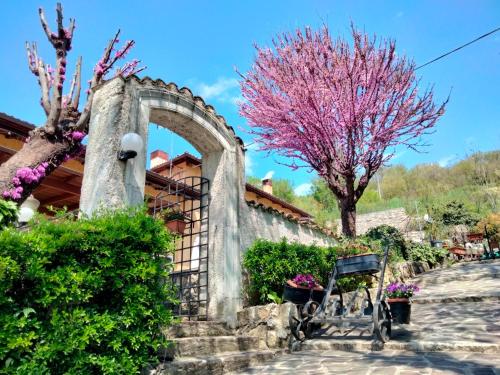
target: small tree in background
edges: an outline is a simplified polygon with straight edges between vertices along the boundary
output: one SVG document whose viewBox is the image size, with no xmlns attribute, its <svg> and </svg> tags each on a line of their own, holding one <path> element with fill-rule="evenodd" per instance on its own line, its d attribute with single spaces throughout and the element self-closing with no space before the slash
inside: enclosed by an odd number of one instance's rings
<svg viewBox="0 0 500 375">
<path fill-rule="evenodd" d="M 83 149 L 81 143 L 88 131 L 94 88 L 105 81 L 106 75 L 112 71 L 118 61 L 124 58 L 134 45 L 135 41 L 127 41 L 122 48 L 117 49 L 120 30 L 105 48 L 103 55 L 94 68 L 94 72 L 89 84 L 87 99 L 82 111 L 79 110 L 81 87 L 81 56 L 77 61 L 76 68 L 68 92 L 64 95 L 63 90 L 67 72 L 67 54 L 71 49 L 76 20 L 70 19 L 68 28 L 64 28 L 62 7 L 59 2 L 56 9 L 57 15 L 57 31 L 52 31 L 47 23 L 43 10 L 39 8 L 39 15 L 44 32 L 55 51 L 56 61 L 54 68 L 44 62 L 38 54 L 36 44 L 26 43 L 29 70 L 37 77 L 41 92 L 40 103 L 47 117 L 45 124 L 33 130 L 21 150 L 0 166 L 0 195 L 4 198 L 21 204 L 41 182 L 48 175 L 67 159 L 79 155 Z M 139 60 L 132 60 L 116 70 L 115 74 L 126 77 L 139 72 L 145 68 L 138 68 Z"/>
<path fill-rule="evenodd" d="M 348 236 L 355 236 L 356 204 L 376 171 L 393 156 L 392 150 L 398 145 L 403 145 L 415 150 L 420 144 L 420 137 L 430 131 L 444 111 L 445 103 L 437 107 L 434 103 L 432 90 L 427 90 L 419 95 L 414 63 L 396 55 L 394 41 L 383 41 L 378 45 L 375 39 L 352 28 L 353 45 L 342 39 L 332 40 L 326 26 L 316 33 L 310 29 L 279 35 L 273 42 L 273 49 L 256 47 L 257 55 L 254 65 L 246 75 L 242 75 L 241 87 L 243 96 L 247 101 L 240 106 L 240 113 L 247 118 L 262 151 L 275 152 L 293 160 L 289 165 L 293 168 L 299 167 L 296 161 L 301 161 L 314 170 L 324 179 L 337 198 L 341 214 L 343 233 Z"/>
</svg>

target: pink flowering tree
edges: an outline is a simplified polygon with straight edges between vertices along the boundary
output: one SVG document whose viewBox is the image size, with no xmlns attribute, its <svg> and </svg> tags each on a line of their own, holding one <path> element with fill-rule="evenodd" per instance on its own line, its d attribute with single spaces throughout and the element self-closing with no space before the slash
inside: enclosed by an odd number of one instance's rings
<svg viewBox="0 0 500 375">
<path fill-rule="evenodd" d="M 21 149 L 7 161 L 0 166 L 0 194 L 2 198 L 20 203 L 26 199 L 42 180 L 68 158 L 79 156 L 84 149 L 81 143 L 88 131 L 94 88 L 107 78 L 119 60 L 122 60 L 134 45 L 134 41 L 128 41 L 119 49 L 119 30 L 106 47 L 102 56 L 96 65 L 86 93 L 86 101 L 80 111 L 81 81 L 81 56 L 77 61 L 75 70 L 66 93 L 64 91 L 67 68 L 67 54 L 71 50 L 75 21 L 71 18 L 67 29 L 63 24 L 63 12 L 60 2 L 56 6 L 57 20 L 57 29 L 52 32 L 41 8 L 39 14 L 43 30 L 55 51 L 55 66 L 47 65 L 38 54 L 36 43 L 26 45 L 29 70 L 37 77 L 41 92 L 40 103 L 47 117 L 44 125 L 35 129 Z M 126 77 L 142 71 L 137 60 L 132 60 L 115 70 L 114 74 Z"/>
<path fill-rule="evenodd" d="M 421 143 L 421 137 L 430 131 L 443 113 L 446 102 L 439 106 L 434 105 L 432 89 L 419 92 L 419 81 L 415 75 L 415 64 L 402 56 L 397 56 L 394 41 L 384 41 L 380 43 L 352 27 L 352 45 L 343 39 L 332 40 L 327 27 L 317 32 L 308 29 L 280 35 L 273 41 L 273 48 L 256 48 L 257 55 L 252 68 L 242 77 L 241 84 L 242 94 L 245 100 L 240 107 L 240 113 L 247 118 L 261 150 L 274 152 L 291 160 L 289 164 L 292 168 L 304 166 L 314 169 L 326 182 L 337 199 L 341 213 L 343 235 L 354 237 L 356 233 L 356 205 L 375 172 L 393 156 L 394 146 L 403 145 L 415 150 Z"/>
</svg>

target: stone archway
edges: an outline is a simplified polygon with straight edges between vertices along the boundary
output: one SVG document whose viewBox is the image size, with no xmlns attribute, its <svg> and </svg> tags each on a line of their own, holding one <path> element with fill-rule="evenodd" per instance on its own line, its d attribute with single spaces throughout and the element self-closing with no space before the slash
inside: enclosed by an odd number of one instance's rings
<svg viewBox="0 0 500 375">
<path fill-rule="evenodd" d="M 188 88 L 178 89 L 174 83 L 166 84 L 160 80 L 116 77 L 99 87 L 94 95 L 81 196 L 80 209 L 87 214 L 91 214 L 101 206 L 112 207 L 142 204 L 144 197 L 146 162 L 146 146 L 141 154 L 126 162 L 122 162 L 117 159 L 121 138 L 125 133 L 134 132 L 140 135 L 147 145 L 148 124 L 152 122 L 168 128 L 186 139 L 201 153 L 203 160 L 202 175 L 210 181 L 209 239 L 210 249 L 208 268 L 209 303 L 208 314 L 211 319 L 223 319 L 231 323 L 236 320 L 236 312 L 241 302 L 241 283 L 239 213 L 244 202 L 244 154 L 242 141 L 236 136 L 232 128 L 227 125 L 223 117 L 216 114 L 214 108 L 205 104 L 202 98 L 194 96 Z"/>
</svg>

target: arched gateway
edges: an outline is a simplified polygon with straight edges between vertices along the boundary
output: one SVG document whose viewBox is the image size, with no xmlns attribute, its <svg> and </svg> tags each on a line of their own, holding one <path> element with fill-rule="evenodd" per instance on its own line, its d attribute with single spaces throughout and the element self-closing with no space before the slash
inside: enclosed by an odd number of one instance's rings
<svg viewBox="0 0 500 375">
<path fill-rule="evenodd" d="M 166 84 L 160 80 L 117 77 L 100 86 L 94 95 L 80 205 L 81 211 L 90 214 L 101 206 L 120 206 L 142 204 L 144 197 L 146 166 L 146 146 L 135 158 L 124 162 L 117 159 L 122 135 L 131 132 L 139 134 L 147 145 L 148 124 L 152 122 L 170 129 L 190 142 L 203 155 L 202 176 L 210 181 L 208 233 L 209 237 L 208 278 L 208 318 L 213 319 L 223 319 L 233 323 L 241 303 L 240 234 L 240 217 L 238 213 L 244 209 L 244 154 L 242 142 L 221 116 L 217 115 L 212 107 L 204 103 L 202 98 L 194 96 L 188 88 L 178 89 L 174 83 Z"/>
</svg>

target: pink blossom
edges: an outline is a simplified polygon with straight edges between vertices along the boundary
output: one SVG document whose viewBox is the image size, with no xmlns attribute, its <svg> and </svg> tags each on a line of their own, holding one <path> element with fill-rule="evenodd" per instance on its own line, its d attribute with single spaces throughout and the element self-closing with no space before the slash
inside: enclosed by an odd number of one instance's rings
<svg viewBox="0 0 500 375">
<path fill-rule="evenodd" d="M 292 167 L 297 167 L 296 161 L 301 162 L 301 166 L 313 169 L 324 179 L 341 204 L 342 221 L 350 223 L 348 230 L 342 229 L 347 236 L 355 235 L 355 206 L 376 171 L 393 156 L 392 150 L 399 144 L 413 149 L 420 145 L 421 136 L 430 132 L 443 113 L 446 103 L 435 105 L 432 90 L 418 92 L 419 81 L 415 74 L 415 64 L 403 56 L 397 56 L 395 42 L 390 40 L 378 42 L 372 37 L 352 27 L 352 44 L 343 39 L 333 40 L 325 26 L 320 32 L 307 29 L 280 35 L 273 41 L 272 49 L 256 47 L 256 60 L 247 75 L 242 75 L 241 88 L 245 102 L 240 105 L 240 114 L 246 118 L 261 150 L 275 153 L 295 160 L 290 163 Z"/>
<path fill-rule="evenodd" d="M 15 186 L 17 186 L 21 184 L 21 182 L 19 178 L 17 177 L 13 177 L 12 182 Z"/>
<path fill-rule="evenodd" d="M 9 191 L 5 191 L 2 193 L 2 197 L 4 198 L 8 198 L 11 197 L 11 192 Z"/>
<path fill-rule="evenodd" d="M 80 141 L 87 135 L 84 133 L 79 131 L 75 131 L 71 133 L 71 138 L 75 141 Z"/>
<path fill-rule="evenodd" d="M 45 175 L 45 167 L 41 166 L 43 165 L 38 165 L 40 166 L 36 167 L 36 171 L 40 173 L 40 175 Z"/>
</svg>

